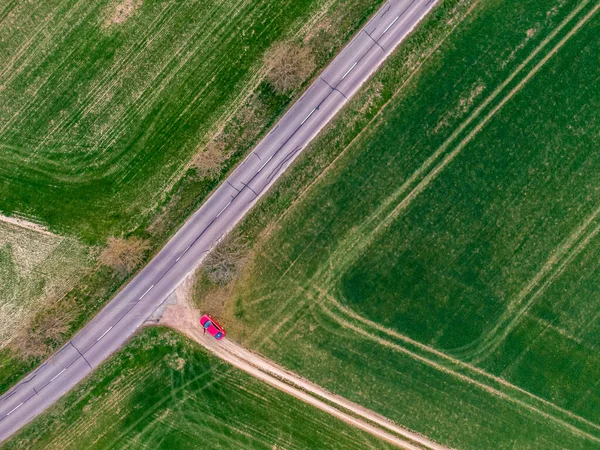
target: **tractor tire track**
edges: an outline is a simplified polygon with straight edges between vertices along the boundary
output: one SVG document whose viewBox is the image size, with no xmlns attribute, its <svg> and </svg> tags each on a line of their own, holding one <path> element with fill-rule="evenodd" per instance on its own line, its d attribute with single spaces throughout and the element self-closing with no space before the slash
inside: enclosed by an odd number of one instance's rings
<svg viewBox="0 0 600 450">
<path fill-rule="evenodd" d="M 563 45 L 600 9 L 599 3 L 580 20 L 576 24 L 523 78 L 516 86 L 511 89 L 451 151 L 447 153 L 453 143 L 467 128 L 500 94 L 533 59 L 581 12 L 583 8 L 589 4 L 589 0 L 584 0 L 560 23 L 511 74 L 503 83 L 499 85 L 420 167 L 392 194 L 388 196 L 372 215 L 359 227 L 346 236 L 332 257 L 338 256 L 334 260 L 337 267 L 337 273 L 344 273 L 346 268 L 352 265 L 362 252 L 366 248 L 374 241 L 378 234 L 396 219 L 401 212 L 405 210 L 419 194 L 423 192 L 452 161 L 459 155 L 466 146 L 473 139 L 507 102 L 513 98 Z M 386 213 L 393 203 L 397 203 L 390 213 Z M 377 222 L 373 230 L 368 229 Z"/>
<path fill-rule="evenodd" d="M 502 378 L 489 373 L 478 367 L 413 339 L 394 330 L 372 321 L 360 315 L 342 304 L 331 295 L 319 288 L 318 293 L 324 301 L 319 302 L 319 307 L 339 324 L 343 323 L 345 328 L 348 324 L 358 325 L 376 331 L 388 336 L 388 338 L 373 335 L 380 340 L 384 340 L 393 345 L 402 347 L 397 341 L 403 342 L 406 354 L 419 356 L 423 358 L 414 358 L 430 365 L 438 364 L 458 375 L 464 375 L 470 382 L 477 383 L 476 376 L 487 380 L 481 384 L 494 383 L 501 388 L 508 389 L 516 394 L 525 396 L 532 401 L 540 404 L 540 407 L 546 407 L 553 410 L 557 413 L 578 422 L 591 429 L 600 431 L 600 426 L 580 416 L 513 384 Z M 470 376 L 459 371 L 471 372 Z M 416 351 L 424 353 L 419 355 Z M 512 398 L 511 394 L 505 394 Z"/>
<path fill-rule="evenodd" d="M 600 232 L 600 222 L 582 238 L 583 234 L 587 232 L 590 226 L 600 215 L 600 208 L 597 208 L 585 221 L 585 222 L 563 241 L 550 256 L 546 262 L 536 274 L 507 306 L 504 312 L 494 327 L 481 338 L 474 351 L 464 354 L 464 358 L 469 358 L 473 364 L 477 364 L 481 362 L 495 350 L 521 321 L 525 314 L 540 296 L 564 271 L 569 265 L 588 245 Z"/>
<path fill-rule="evenodd" d="M 404 354 L 416 360 L 463 381 L 480 389 L 492 395 L 515 404 L 537 415 L 539 415 L 567 429 L 575 435 L 600 444 L 600 438 L 575 426 L 567 421 L 545 411 L 529 403 L 508 394 L 494 387 L 466 375 L 456 370 L 441 363 L 427 358 L 392 341 L 381 337 L 367 331 L 363 327 L 358 326 L 343 318 L 329 309 L 325 304 L 319 304 L 323 313 L 344 328 L 353 331 L 362 337 Z M 576 417 L 581 420 L 588 422 L 588 424 L 598 429 L 598 425 L 591 423 L 582 418 Z M 566 411 L 562 411 L 570 416 L 574 416 L 573 414 Z"/>
</svg>

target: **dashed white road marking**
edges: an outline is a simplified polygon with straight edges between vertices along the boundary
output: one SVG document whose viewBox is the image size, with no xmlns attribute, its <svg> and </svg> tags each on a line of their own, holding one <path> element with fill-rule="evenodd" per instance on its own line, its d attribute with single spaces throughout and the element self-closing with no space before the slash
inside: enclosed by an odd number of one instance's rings
<svg viewBox="0 0 600 450">
<path fill-rule="evenodd" d="M 388 25 L 382 34 L 382 37 L 389 29 L 390 28 L 391 28 L 399 18 L 401 16 L 397 16 L 392 23 L 389 24 L 391 25 Z"/>
<path fill-rule="evenodd" d="M 109 327 L 97 340 L 98 341 L 102 339 L 113 327 L 113 326 Z"/>
<path fill-rule="evenodd" d="M 302 126 L 311 116 L 316 110 L 316 108 L 314 108 L 301 123 Z"/>
<path fill-rule="evenodd" d="M 233 201 L 229 201 L 217 215 L 216 217 L 218 218 L 232 202 Z"/>
<path fill-rule="evenodd" d="M 267 164 L 273 157 L 275 155 L 271 155 L 262 166 L 258 169 L 257 173 L 261 173 L 260 172 Z M 303 121 L 302 123 L 304 123 Z"/>
<path fill-rule="evenodd" d="M 63 369 L 63 370 L 53 377 L 50 381 L 51 382 L 53 381 L 64 372 L 66 371 L 66 368 Z"/>
<path fill-rule="evenodd" d="M 139 299 L 139 300 L 143 299 L 143 297 L 155 286 L 154 284 L 150 286 Z"/>
<path fill-rule="evenodd" d="M 358 62 L 355 62 L 347 72 L 343 75 L 342 80 L 345 79 L 348 74 L 354 69 Z"/>
<path fill-rule="evenodd" d="M 181 258 L 191 247 L 191 245 L 188 245 L 186 248 L 180 255 L 176 260 L 177 263 Z"/>
<path fill-rule="evenodd" d="M 20 403 L 20 404 L 16 406 L 16 407 L 6 414 L 6 416 L 8 416 L 15 411 L 25 403 L 23 402 Z"/>
</svg>

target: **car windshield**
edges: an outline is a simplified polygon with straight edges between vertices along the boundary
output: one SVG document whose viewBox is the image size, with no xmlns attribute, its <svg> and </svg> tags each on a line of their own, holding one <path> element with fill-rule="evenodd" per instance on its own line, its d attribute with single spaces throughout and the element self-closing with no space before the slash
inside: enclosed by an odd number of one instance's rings
<svg viewBox="0 0 600 450">
<path fill-rule="evenodd" d="M 216 338 L 220 338 L 222 335 L 221 331 L 220 333 L 219 331 L 215 336 Z"/>
<path fill-rule="evenodd" d="M 209 320 L 207 320 L 203 326 L 206 330 L 207 329 L 212 325 L 212 322 Z"/>
</svg>

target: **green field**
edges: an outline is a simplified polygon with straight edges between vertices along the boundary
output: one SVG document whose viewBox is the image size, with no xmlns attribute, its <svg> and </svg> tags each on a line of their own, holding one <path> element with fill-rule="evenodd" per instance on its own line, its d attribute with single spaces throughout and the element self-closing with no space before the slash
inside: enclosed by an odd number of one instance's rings
<svg viewBox="0 0 600 450">
<path fill-rule="evenodd" d="M 332 390 L 445 444 L 459 448 L 600 448 L 600 359 L 597 346 L 600 329 L 600 286 L 597 263 L 600 252 L 600 150 L 598 143 L 600 95 L 597 85 L 600 62 L 600 4 L 596 1 L 565 1 L 530 0 L 523 2 L 481 2 L 468 11 L 469 2 L 444 2 L 377 74 L 242 225 L 240 231 L 252 249 L 244 271 L 235 285 L 220 289 L 203 278 L 197 285 L 199 305 L 218 314 L 233 338 Z"/>
<path fill-rule="evenodd" d="M 197 345 L 169 330 L 152 328 L 145 330 L 80 386 L 3 446 L 7 449 L 30 448 L 50 449 L 133 448 L 187 449 L 199 446 L 214 449 L 361 449 L 383 449 L 391 446 L 279 391 L 222 362 Z"/>
<path fill-rule="evenodd" d="M 262 57 L 274 42 L 290 41 L 310 48 L 315 60 L 315 72 L 322 68 L 380 4 L 380 0 L 285 1 L 263 0 L 198 0 L 183 2 L 176 0 L 50 0 L 36 3 L 11 0 L 0 3 L 0 215 L 26 219 L 50 232 L 41 233 L 0 224 L 0 393 L 66 340 L 106 303 L 127 279 L 94 261 L 109 236 L 140 237 L 149 241 L 148 259 L 176 230 L 302 91 L 301 87 L 284 95 L 276 94 L 266 80 Z M 62 330 L 59 336 L 42 340 L 45 348 L 34 357 L 25 355 L 19 347 L 5 345 L 21 332 L 38 335 L 39 323 L 49 323 L 57 318 L 57 310 L 62 313 L 56 327 Z M 194 155 L 217 140 L 224 156 L 221 173 L 204 178 L 188 166 Z"/>
<path fill-rule="evenodd" d="M 79 236 L 89 242 L 102 242 L 110 235 L 128 232 L 146 224 L 173 194 L 172 189 L 184 177 L 189 159 L 215 135 L 227 128 L 244 128 L 244 123 L 230 124 L 240 110 L 251 105 L 253 131 L 262 132 L 281 113 L 295 93 L 279 97 L 263 82 L 262 57 L 272 43 L 282 39 L 305 41 L 314 51 L 320 67 L 379 4 L 378 0 L 354 2 L 351 9 L 344 0 L 321 3 L 315 0 L 192 1 L 126 0 L 54 0 L 32 3 L 9 0 L 0 7 L 0 210 L 6 215 L 17 213 L 44 223 L 56 232 Z M 196 188 L 196 205 L 216 184 L 207 179 Z M 235 148 L 228 164 L 233 165 L 247 148 Z"/>
</svg>

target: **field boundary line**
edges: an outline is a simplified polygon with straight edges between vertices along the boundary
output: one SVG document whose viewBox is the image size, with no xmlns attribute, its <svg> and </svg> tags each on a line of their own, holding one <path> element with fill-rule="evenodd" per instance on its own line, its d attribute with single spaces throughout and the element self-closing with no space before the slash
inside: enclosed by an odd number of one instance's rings
<svg viewBox="0 0 600 450">
<path fill-rule="evenodd" d="M 382 227 L 386 227 L 403 210 L 413 201 L 415 197 L 426 189 L 448 165 L 484 127 L 506 103 L 514 97 L 522 88 L 569 39 L 587 22 L 600 7 L 599 3 L 585 16 L 547 53 L 501 101 L 488 112 L 474 128 L 430 171 L 416 185 L 372 231 L 368 239 L 361 239 L 359 249 L 363 248 L 371 242 Z M 360 228 L 364 230 L 371 223 L 392 203 L 405 193 L 418 177 L 422 175 L 444 154 L 451 144 L 481 113 L 514 79 L 583 8 L 589 4 L 589 0 L 584 0 L 561 22 L 511 74 L 508 78 L 495 89 L 477 108 L 446 140 L 425 162 L 422 166 L 410 176 L 396 192 L 389 196 L 365 222 Z"/>
<path fill-rule="evenodd" d="M 349 329 L 366 338 L 375 342 L 404 354 L 418 361 L 475 386 L 493 395 L 518 405 L 555 422 L 569 429 L 573 434 L 584 437 L 592 441 L 600 442 L 600 438 L 585 431 L 549 413 L 539 409 L 528 403 L 507 394 L 480 381 L 476 380 L 434 361 L 428 359 L 400 345 L 370 333 L 359 327 L 341 318 L 320 302 L 319 306 L 324 313 L 344 328 Z M 589 423 L 596 427 L 597 425 Z"/>
</svg>

